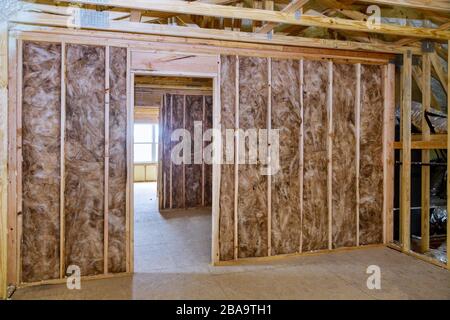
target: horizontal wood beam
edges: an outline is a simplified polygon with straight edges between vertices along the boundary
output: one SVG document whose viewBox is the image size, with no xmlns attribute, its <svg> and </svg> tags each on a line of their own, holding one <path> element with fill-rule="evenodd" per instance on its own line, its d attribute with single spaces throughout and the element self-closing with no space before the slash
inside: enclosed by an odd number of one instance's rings
<svg viewBox="0 0 450 320">
<path fill-rule="evenodd" d="M 188 91 L 193 90 L 191 91 L 200 90 L 213 91 L 212 85 L 211 87 L 199 87 L 184 85 L 174 85 L 154 84 L 136 84 L 135 87 L 138 88 L 154 89 L 158 89 L 165 90 L 163 89 L 170 90 L 170 89 L 177 90 L 184 90 Z"/>
<path fill-rule="evenodd" d="M 434 149 L 447 149 L 447 134 L 435 134 L 429 136 L 429 140 L 422 140 L 422 135 L 412 135 L 411 138 L 412 138 L 411 145 L 411 149 L 427 150 Z M 395 141 L 394 144 L 394 149 L 398 149 L 401 150 L 403 145 L 402 141 Z"/>
<path fill-rule="evenodd" d="M 449 0 L 362 0 L 357 2 L 370 4 L 383 5 L 397 6 L 404 7 L 408 8 L 421 9 L 429 11 L 439 11 L 450 12 Z"/>
<path fill-rule="evenodd" d="M 108 24 L 93 26 L 82 26 L 81 29 L 120 32 L 126 32 L 136 34 L 145 34 L 171 36 L 187 38 L 209 39 L 262 44 L 292 46 L 298 47 L 321 48 L 358 51 L 369 51 L 387 53 L 402 53 L 411 50 L 414 54 L 421 55 L 420 48 L 412 48 L 394 45 L 370 43 L 362 43 L 349 41 L 322 39 L 314 39 L 310 38 L 278 35 L 274 35 L 269 39 L 265 34 L 258 34 L 236 31 L 184 27 L 153 24 L 147 24 L 125 21 L 109 21 Z M 31 25 L 61 27 L 67 27 L 72 21 L 72 17 L 51 15 L 42 13 L 26 12 L 20 12 L 15 15 L 10 17 L 10 22 L 13 22 L 26 25 Z"/>
<path fill-rule="evenodd" d="M 450 39 L 450 32 L 428 28 L 423 28 L 381 23 L 378 27 L 373 27 L 366 22 L 339 18 L 321 17 L 306 15 L 296 16 L 295 14 L 269 10 L 218 5 L 194 2 L 157 0 L 148 1 L 140 0 L 129 1 L 123 0 L 103 0 L 100 2 L 97 0 L 60 0 L 60 2 L 87 5 L 97 5 L 117 7 L 138 10 L 157 11 L 174 13 L 179 14 L 191 14 L 195 15 L 242 19 L 280 23 L 313 27 L 318 27 L 334 29 L 375 33 L 441 40 L 446 40 Z"/>
</svg>

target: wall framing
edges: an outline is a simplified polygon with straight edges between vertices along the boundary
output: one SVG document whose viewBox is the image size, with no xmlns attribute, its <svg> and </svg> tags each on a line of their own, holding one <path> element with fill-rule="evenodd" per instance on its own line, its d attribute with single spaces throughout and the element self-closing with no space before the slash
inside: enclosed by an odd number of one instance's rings
<svg viewBox="0 0 450 320">
<path fill-rule="evenodd" d="M 392 130 L 394 101 L 393 84 L 394 67 L 386 62 L 393 56 L 389 54 L 363 54 L 356 52 L 327 49 L 320 57 L 310 49 L 287 49 L 280 46 L 262 46 L 262 50 L 254 51 L 255 45 L 243 43 L 240 48 L 230 43 L 222 47 L 218 43 L 205 40 L 201 41 L 190 39 L 186 45 L 181 44 L 175 39 L 164 38 L 160 43 L 156 42 L 157 37 L 151 36 L 134 35 L 125 40 L 119 40 L 119 36 L 104 32 L 60 30 L 53 28 L 15 26 L 9 42 L 9 60 L 21 65 L 20 60 L 20 54 L 13 53 L 16 46 L 20 53 L 22 40 L 38 40 L 50 42 L 57 42 L 91 44 L 99 44 L 115 46 L 120 43 L 127 48 L 128 55 L 127 64 L 127 84 L 128 130 L 127 140 L 128 144 L 127 209 L 129 216 L 127 220 L 127 269 L 124 274 L 133 273 L 133 205 L 132 197 L 133 193 L 132 180 L 133 175 L 132 160 L 132 120 L 133 116 L 130 110 L 133 102 L 134 75 L 151 75 L 205 77 L 213 77 L 213 127 L 217 128 L 221 122 L 220 105 L 220 64 L 219 53 L 247 56 L 258 56 L 276 58 L 312 58 L 320 60 L 332 58 L 337 60 L 355 63 L 369 63 L 386 65 L 383 77 L 384 81 L 385 99 L 383 152 L 385 161 L 384 165 L 383 243 L 388 244 L 392 242 L 392 212 L 391 187 L 393 183 L 393 143 Z M 15 214 L 20 211 L 20 201 L 14 202 L 15 195 L 20 194 L 20 188 L 12 178 L 14 172 L 21 173 L 15 165 L 17 161 L 17 153 L 10 151 L 15 150 L 20 136 L 16 136 L 17 131 L 20 127 L 7 128 L 10 136 L 8 161 L 11 165 L 9 167 L 8 219 L 7 223 L 10 227 L 8 231 L 8 281 L 15 285 L 19 276 L 17 258 L 20 254 L 16 243 L 17 235 L 20 235 L 20 217 Z M 209 56 L 214 62 L 214 67 L 203 72 L 189 70 L 175 71 L 167 69 L 153 70 L 148 61 L 140 62 L 133 61 L 133 56 L 143 52 L 150 54 L 155 52 L 184 55 L 189 54 Z M 213 166 L 213 221 L 212 260 L 214 264 L 228 264 L 219 260 L 219 204 L 217 200 L 220 192 L 220 166 L 217 160 Z M 21 97 L 18 89 L 17 95 L 9 93 L 10 112 L 8 117 L 17 121 L 20 116 L 20 109 L 15 106 L 20 105 Z M 21 87 L 20 80 L 20 69 L 10 68 L 10 88 Z M 300 240 L 298 251 L 302 252 L 302 244 Z M 152 43 L 145 43 L 144 39 L 152 39 Z M 301 60 L 301 73 L 303 73 L 303 61 Z M 221 153 L 215 153 L 216 161 Z M 52 284 L 57 281 L 47 281 Z M 219 146 L 215 144 L 216 151 Z M 97 278 L 106 276 L 102 275 Z"/>
<path fill-rule="evenodd" d="M 21 134 L 21 110 L 22 90 L 16 90 L 14 98 L 10 100 L 8 117 L 14 123 L 9 128 L 11 136 L 8 145 L 9 180 L 10 200 L 8 206 L 8 269 L 7 281 L 9 285 L 20 286 L 58 282 L 57 279 L 26 283 L 21 280 L 21 255 L 19 241 L 22 233 L 21 198 L 21 183 L 16 183 L 21 180 Z M 22 40 L 10 36 L 10 49 L 9 60 L 15 62 L 14 67 L 10 66 L 10 85 L 21 89 L 22 59 Z M 60 43 L 62 48 L 61 70 L 64 75 L 61 79 L 61 154 L 63 155 L 65 125 L 65 106 L 66 102 L 65 91 L 65 83 L 66 83 L 64 58 L 66 45 L 72 42 L 49 41 L 43 37 L 37 40 L 46 43 Z M 60 233 L 60 254 L 59 281 L 65 281 L 65 272 L 64 245 L 65 239 L 64 232 Z M 103 251 L 105 255 L 103 275 L 98 275 L 82 277 L 87 279 L 105 276 L 115 276 L 116 274 L 108 274 L 108 236 L 105 234 Z M 109 59 L 105 58 L 105 111 L 108 111 L 109 103 Z M 61 157 L 61 176 L 60 199 L 62 204 L 64 200 L 64 157 Z M 64 214 L 64 206 L 60 206 L 60 229 L 64 230 L 65 221 Z M 105 165 L 105 202 L 108 198 L 108 173 Z M 108 209 L 106 204 L 105 211 L 104 232 L 108 232 Z M 109 133 L 108 121 L 110 113 L 105 113 L 105 134 Z M 133 239 L 128 236 L 129 227 L 128 220 L 126 224 L 127 234 L 127 244 Z M 107 164 L 109 157 L 109 150 L 105 148 L 105 161 Z M 126 207 L 130 208 L 128 193 L 129 189 L 127 186 Z M 127 258 L 127 270 L 122 273 L 129 273 L 129 258 Z M 129 250 L 127 245 L 126 256 L 130 257 Z M 127 53 L 128 69 L 129 71 L 129 53 Z M 108 146 L 108 138 L 105 138 L 105 145 Z M 105 45 L 105 50 L 109 51 L 109 46 Z M 127 106 L 131 101 L 128 96 Z M 129 171 L 127 179 L 130 180 Z M 132 117 L 131 111 L 128 117 Z"/>
<path fill-rule="evenodd" d="M 8 23 L 0 23 L 0 60 L 1 64 L 0 73 L 0 156 L 0 239 L 0 299 L 5 299 L 7 294 L 7 246 L 8 242 L 7 238 L 8 230 L 7 207 L 8 191 L 8 170 L 7 166 L 8 158 L 8 154 L 7 150 L 8 146 L 8 88 L 8 74 Z"/>
</svg>

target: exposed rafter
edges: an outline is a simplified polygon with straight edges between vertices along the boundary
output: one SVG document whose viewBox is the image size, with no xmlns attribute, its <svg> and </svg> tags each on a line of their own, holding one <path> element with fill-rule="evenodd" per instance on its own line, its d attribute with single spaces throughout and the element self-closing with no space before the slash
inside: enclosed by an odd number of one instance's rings
<svg viewBox="0 0 450 320">
<path fill-rule="evenodd" d="M 236 41 L 254 43 L 261 43 L 275 45 L 300 46 L 308 47 L 371 51 L 389 53 L 400 53 L 410 49 L 416 54 L 421 54 L 420 50 L 412 48 L 398 46 L 386 44 L 358 43 L 358 42 L 308 38 L 278 35 L 274 35 L 269 38 L 264 34 L 260 34 L 225 30 L 209 29 L 152 24 L 124 21 L 117 21 L 113 20 L 104 25 L 93 25 L 78 26 L 83 29 L 94 30 L 125 32 L 147 34 L 173 36 L 221 40 Z M 53 15 L 43 13 L 25 12 L 18 12 L 15 16 L 10 17 L 11 22 L 29 25 L 34 25 L 64 27 L 70 26 L 73 22 L 73 18 L 69 16 Z"/>
<path fill-rule="evenodd" d="M 428 10 L 441 11 L 450 12 L 450 2 L 447 0 L 366 0 L 361 0 L 357 2 L 372 4 L 383 5 L 400 6 L 410 8 Z"/>
<path fill-rule="evenodd" d="M 373 27 L 365 22 L 338 18 L 328 18 L 305 15 L 299 17 L 294 14 L 260 9 L 231 7 L 227 6 L 193 2 L 152 0 L 152 1 L 135 0 L 131 2 L 123 0 L 104 0 L 101 5 L 130 9 L 168 12 L 178 14 L 188 14 L 218 17 L 264 21 L 276 23 L 283 23 L 295 25 L 320 27 L 341 30 L 356 31 L 422 38 L 441 40 L 445 40 L 450 39 L 450 32 L 446 31 L 429 28 L 422 28 L 381 23 L 378 27 Z M 87 5 L 99 5 L 99 2 L 95 0 L 60 0 L 60 2 Z"/>
</svg>

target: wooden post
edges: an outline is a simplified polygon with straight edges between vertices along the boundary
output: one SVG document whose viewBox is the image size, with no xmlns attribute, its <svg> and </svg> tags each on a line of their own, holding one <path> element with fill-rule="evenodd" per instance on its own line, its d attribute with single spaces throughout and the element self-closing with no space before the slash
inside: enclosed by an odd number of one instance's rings
<svg viewBox="0 0 450 320">
<path fill-rule="evenodd" d="M 110 68 L 110 47 L 106 45 L 105 50 L 105 87 L 104 128 L 105 141 L 104 158 L 104 249 L 104 273 L 107 274 L 108 272 L 108 257 L 109 235 L 109 119 L 110 97 L 110 86 L 109 82 Z"/>
<path fill-rule="evenodd" d="M 422 254 L 429 250 L 429 239 L 430 235 L 429 232 L 430 210 L 430 166 L 422 166 L 421 169 L 421 246 L 420 250 Z M 430 129 L 426 120 L 425 112 L 430 110 L 431 98 L 431 61 L 430 53 L 424 53 L 422 59 L 422 141 L 430 141 Z M 430 150 L 422 150 L 422 163 L 430 163 Z"/>
<path fill-rule="evenodd" d="M 20 284 L 22 280 L 21 246 L 23 225 L 22 206 L 22 162 L 23 158 L 22 151 L 22 109 L 23 65 L 23 41 L 19 39 L 17 50 L 17 85 L 16 100 L 17 98 L 15 123 L 16 129 L 16 146 L 15 144 L 16 160 L 16 195 L 15 199 L 16 205 L 16 210 L 15 215 L 17 227 L 16 257 L 17 261 L 16 266 L 17 284 Z"/>
<path fill-rule="evenodd" d="M 356 66 L 356 90 L 355 113 L 355 128 L 356 156 L 355 160 L 356 164 L 356 246 L 359 246 L 360 240 L 359 242 L 360 232 L 359 228 L 360 208 L 360 193 L 359 189 L 360 173 L 360 123 L 361 99 L 361 65 L 359 62 Z"/>
<path fill-rule="evenodd" d="M 7 114 L 8 106 L 8 22 L 4 22 L 0 24 L 0 299 L 7 299 L 7 234 L 8 230 L 7 225 L 7 197 L 8 181 L 7 177 L 8 145 L 8 112 Z"/>
<path fill-rule="evenodd" d="M 384 92 L 384 134 L 384 202 L 384 244 L 388 244 L 394 241 L 393 221 L 394 191 L 394 161 L 395 163 L 394 154 L 395 126 L 395 64 L 387 64 L 385 73 Z"/>
<path fill-rule="evenodd" d="M 213 138 L 213 146 L 212 191 L 212 260 L 213 264 L 217 264 L 220 260 L 219 251 L 219 233 L 220 223 L 219 219 L 220 213 L 220 191 L 221 169 L 221 145 L 219 139 Z M 212 126 L 214 130 L 218 130 L 220 128 L 221 118 L 221 109 L 220 86 L 221 81 L 220 76 L 221 65 L 220 60 L 220 56 L 217 56 L 217 74 L 213 79 L 213 99 Z"/>
<path fill-rule="evenodd" d="M 402 112 L 401 116 L 402 146 L 401 188 L 400 208 L 401 234 L 401 243 L 403 251 L 409 252 L 410 248 L 410 215 L 411 217 L 410 206 L 411 164 L 411 105 L 412 65 L 412 55 L 411 51 L 409 51 L 403 55 L 403 72 L 402 76 L 403 80 L 402 93 Z"/>
<path fill-rule="evenodd" d="M 202 180 L 201 184 L 202 196 L 202 205 L 204 208 L 205 204 L 205 167 L 204 154 L 204 150 L 203 133 L 205 132 L 206 114 L 206 109 L 205 111 L 206 103 L 206 98 L 204 95 L 202 98 L 202 147 L 201 145 L 202 153 Z"/>
<path fill-rule="evenodd" d="M 272 175 L 270 158 L 271 156 L 271 147 L 269 139 L 270 135 L 271 125 L 271 116 L 272 100 L 271 102 L 272 94 L 272 76 L 271 71 L 272 63 L 272 59 L 268 58 L 268 99 L 267 122 L 267 131 L 268 137 L 267 144 L 267 152 L 266 157 L 269 161 L 268 164 L 267 187 L 267 195 L 268 221 L 267 225 L 268 237 L 268 256 L 272 256 L 271 249 L 271 233 L 272 225 L 271 194 L 271 173 Z"/>
<path fill-rule="evenodd" d="M 16 176 L 17 170 L 16 135 L 17 87 L 17 78 L 18 74 L 17 69 L 18 53 L 17 44 L 18 42 L 16 38 L 10 37 L 8 50 L 9 54 L 9 66 L 8 101 L 8 195 L 7 199 L 8 215 L 7 223 L 8 229 L 7 269 L 7 280 L 8 284 L 17 285 L 18 281 L 17 267 L 18 263 L 17 247 L 17 217 L 16 200 L 17 180 Z"/>
<path fill-rule="evenodd" d="M 133 184 L 134 180 L 133 151 L 133 135 L 134 125 L 133 121 L 134 109 L 134 74 L 131 73 L 131 55 L 130 48 L 127 48 L 127 126 L 127 139 L 126 137 L 127 144 L 126 148 L 127 152 L 127 176 L 126 199 L 126 253 L 127 263 L 126 272 L 134 272 L 133 255 L 134 238 L 133 235 L 133 221 L 134 217 L 133 210 Z"/>
<path fill-rule="evenodd" d="M 169 136 L 169 159 L 165 160 L 169 163 L 169 207 L 171 210 L 173 207 L 173 191 L 172 193 L 173 185 L 173 164 L 171 158 L 171 151 L 172 149 L 170 135 Z M 173 127 L 173 95 L 170 95 L 170 110 L 167 111 L 170 112 L 169 117 L 169 132 L 172 133 Z"/>
<path fill-rule="evenodd" d="M 304 61 L 302 58 L 299 62 L 299 72 L 300 106 L 300 110 L 301 122 L 300 127 L 299 150 L 299 164 L 300 168 L 299 169 L 300 173 L 299 178 L 299 184 L 300 188 L 299 192 L 300 204 L 300 237 L 299 252 L 301 253 L 303 250 L 303 194 L 304 188 L 303 190 L 304 172 L 304 96 L 303 92 L 304 88 Z"/>
<path fill-rule="evenodd" d="M 161 95 L 160 110 L 159 108 L 158 119 L 159 126 L 158 135 L 158 172 L 157 180 L 158 198 L 158 207 L 160 211 L 164 206 L 165 196 L 163 193 L 164 187 L 162 166 L 163 156 L 162 134 L 163 130 L 164 101 L 165 99 L 164 95 Z"/>
<path fill-rule="evenodd" d="M 186 208 L 186 162 L 187 158 L 185 153 L 183 150 L 182 170 L 182 194 L 183 208 L 187 209 Z M 183 129 L 186 130 L 186 95 L 183 95 Z"/>
<path fill-rule="evenodd" d="M 66 70 L 65 66 L 66 54 L 66 45 L 64 41 L 61 44 L 61 112 L 60 135 L 60 253 L 60 277 L 61 279 L 65 277 L 65 213 L 64 209 L 65 197 L 65 133 L 66 111 Z"/>
<path fill-rule="evenodd" d="M 333 110 L 332 112 L 333 106 L 333 62 L 330 60 L 328 63 L 328 78 L 327 101 L 327 105 L 328 123 L 327 127 L 328 132 L 327 137 L 327 159 L 328 167 L 327 190 L 328 219 L 328 249 L 331 250 L 332 248 L 332 171 L 332 147 L 333 125 L 333 116 L 332 118 Z"/>
<path fill-rule="evenodd" d="M 234 168 L 234 259 L 237 260 L 238 258 L 238 250 L 239 246 L 238 235 L 238 195 L 239 159 L 239 80 L 239 56 L 236 56 L 235 71 L 235 150 L 234 155 L 235 159 Z"/>
</svg>

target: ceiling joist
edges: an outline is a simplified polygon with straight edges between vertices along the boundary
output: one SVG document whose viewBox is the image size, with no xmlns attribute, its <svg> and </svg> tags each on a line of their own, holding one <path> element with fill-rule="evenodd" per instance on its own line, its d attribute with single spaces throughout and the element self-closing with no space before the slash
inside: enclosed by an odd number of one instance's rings
<svg viewBox="0 0 450 320">
<path fill-rule="evenodd" d="M 141 23 L 136 22 L 111 20 L 107 24 L 76 26 L 73 27 L 82 29 L 132 33 L 171 36 L 186 37 L 231 41 L 268 44 L 275 45 L 298 46 L 317 48 L 322 48 L 350 50 L 370 51 L 388 53 L 401 53 L 410 50 L 415 54 L 421 54 L 420 49 L 387 44 L 367 43 L 362 43 L 350 41 L 319 39 L 301 37 L 278 35 L 276 34 L 270 37 L 264 34 L 225 30 L 184 27 L 169 25 Z M 61 27 L 65 28 L 73 23 L 73 16 L 54 15 L 43 13 L 21 11 L 10 18 L 10 22 L 28 25 L 32 25 Z"/>
<path fill-rule="evenodd" d="M 132 2 L 124 0 L 102 0 L 100 5 L 109 7 L 124 8 L 136 10 L 169 12 L 176 14 L 187 14 L 250 20 L 289 24 L 302 26 L 327 28 L 339 30 L 356 31 L 381 34 L 442 40 L 450 39 L 450 31 L 428 28 L 424 28 L 382 23 L 375 27 L 364 21 L 358 21 L 346 19 L 293 14 L 284 12 L 250 8 L 244 8 L 204 3 L 195 2 L 156 0 L 149 1 L 135 0 Z M 95 0 L 60 0 L 60 2 L 82 5 L 99 5 L 99 1 Z"/>
<path fill-rule="evenodd" d="M 435 11 L 439 11 L 450 12 L 450 1 L 446 0 L 361 0 L 357 2 L 370 4 L 383 5 L 398 6 L 410 8 L 428 10 Z"/>
</svg>

